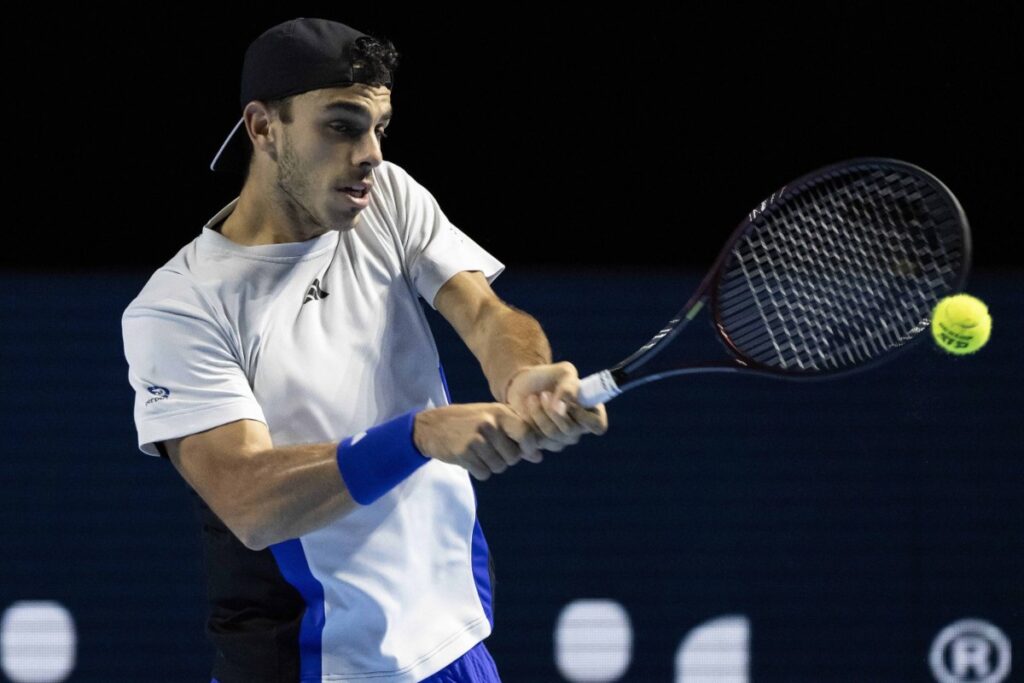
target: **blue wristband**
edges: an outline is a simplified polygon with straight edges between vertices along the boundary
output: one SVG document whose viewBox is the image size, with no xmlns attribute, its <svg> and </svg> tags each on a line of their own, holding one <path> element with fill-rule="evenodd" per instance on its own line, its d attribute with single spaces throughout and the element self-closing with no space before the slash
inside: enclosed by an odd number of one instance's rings
<svg viewBox="0 0 1024 683">
<path fill-rule="evenodd" d="M 367 505 L 378 499 L 424 464 L 430 460 L 416 448 L 413 438 L 414 419 L 420 409 L 413 410 L 363 432 L 342 440 L 337 449 L 337 461 L 344 483 L 355 501 L 362 505 Z"/>
</svg>

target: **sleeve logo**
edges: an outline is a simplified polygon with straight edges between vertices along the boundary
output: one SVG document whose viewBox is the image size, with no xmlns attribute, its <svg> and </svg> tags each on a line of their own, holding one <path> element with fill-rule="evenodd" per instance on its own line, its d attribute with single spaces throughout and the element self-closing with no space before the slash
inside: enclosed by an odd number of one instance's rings
<svg viewBox="0 0 1024 683">
<path fill-rule="evenodd" d="M 170 391 L 168 388 L 154 385 L 146 388 L 154 397 L 145 402 L 147 406 L 155 402 L 169 398 Z"/>
</svg>

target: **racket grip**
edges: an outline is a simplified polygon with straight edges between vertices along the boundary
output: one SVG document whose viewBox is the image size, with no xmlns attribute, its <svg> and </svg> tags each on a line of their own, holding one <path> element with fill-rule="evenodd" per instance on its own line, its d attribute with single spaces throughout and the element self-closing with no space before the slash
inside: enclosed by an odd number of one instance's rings
<svg viewBox="0 0 1024 683">
<path fill-rule="evenodd" d="M 609 370 L 604 370 L 581 379 L 577 400 L 580 405 L 588 408 L 605 402 L 622 393 Z"/>
</svg>

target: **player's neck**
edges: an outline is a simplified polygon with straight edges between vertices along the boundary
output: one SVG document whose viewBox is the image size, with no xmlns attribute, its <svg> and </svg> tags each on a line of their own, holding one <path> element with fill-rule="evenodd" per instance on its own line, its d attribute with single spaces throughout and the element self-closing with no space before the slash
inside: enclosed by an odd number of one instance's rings
<svg viewBox="0 0 1024 683">
<path fill-rule="evenodd" d="M 288 224 L 289 220 L 269 197 L 269 192 L 259 190 L 253 182 L 246 182 L 242 189 L 237 203 L 233 211 L 221 225 L 220 233 L 238 244 L 250 246 L 287 243 L 307 240 L 309 236 L 296 235 L 293 231 L 280 227 Z"/>
</svg>

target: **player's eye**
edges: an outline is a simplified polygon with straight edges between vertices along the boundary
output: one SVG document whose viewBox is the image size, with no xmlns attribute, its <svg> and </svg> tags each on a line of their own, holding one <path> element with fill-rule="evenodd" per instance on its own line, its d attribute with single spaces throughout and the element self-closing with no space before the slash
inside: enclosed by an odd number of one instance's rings
<svg viewBox="0 0 1024 683">
<path fill-rule="evenodd" d="M 360 131 L 353 129 L 350 125 L 339 123 L 330 123 L 329 127 L 338 132 L 344 134 L 349 137 L 358 137 Z M 379 128 L 376 133 L 379 139 L 383 139 L 388 137 L 383 128 Z"/>
</svg>

